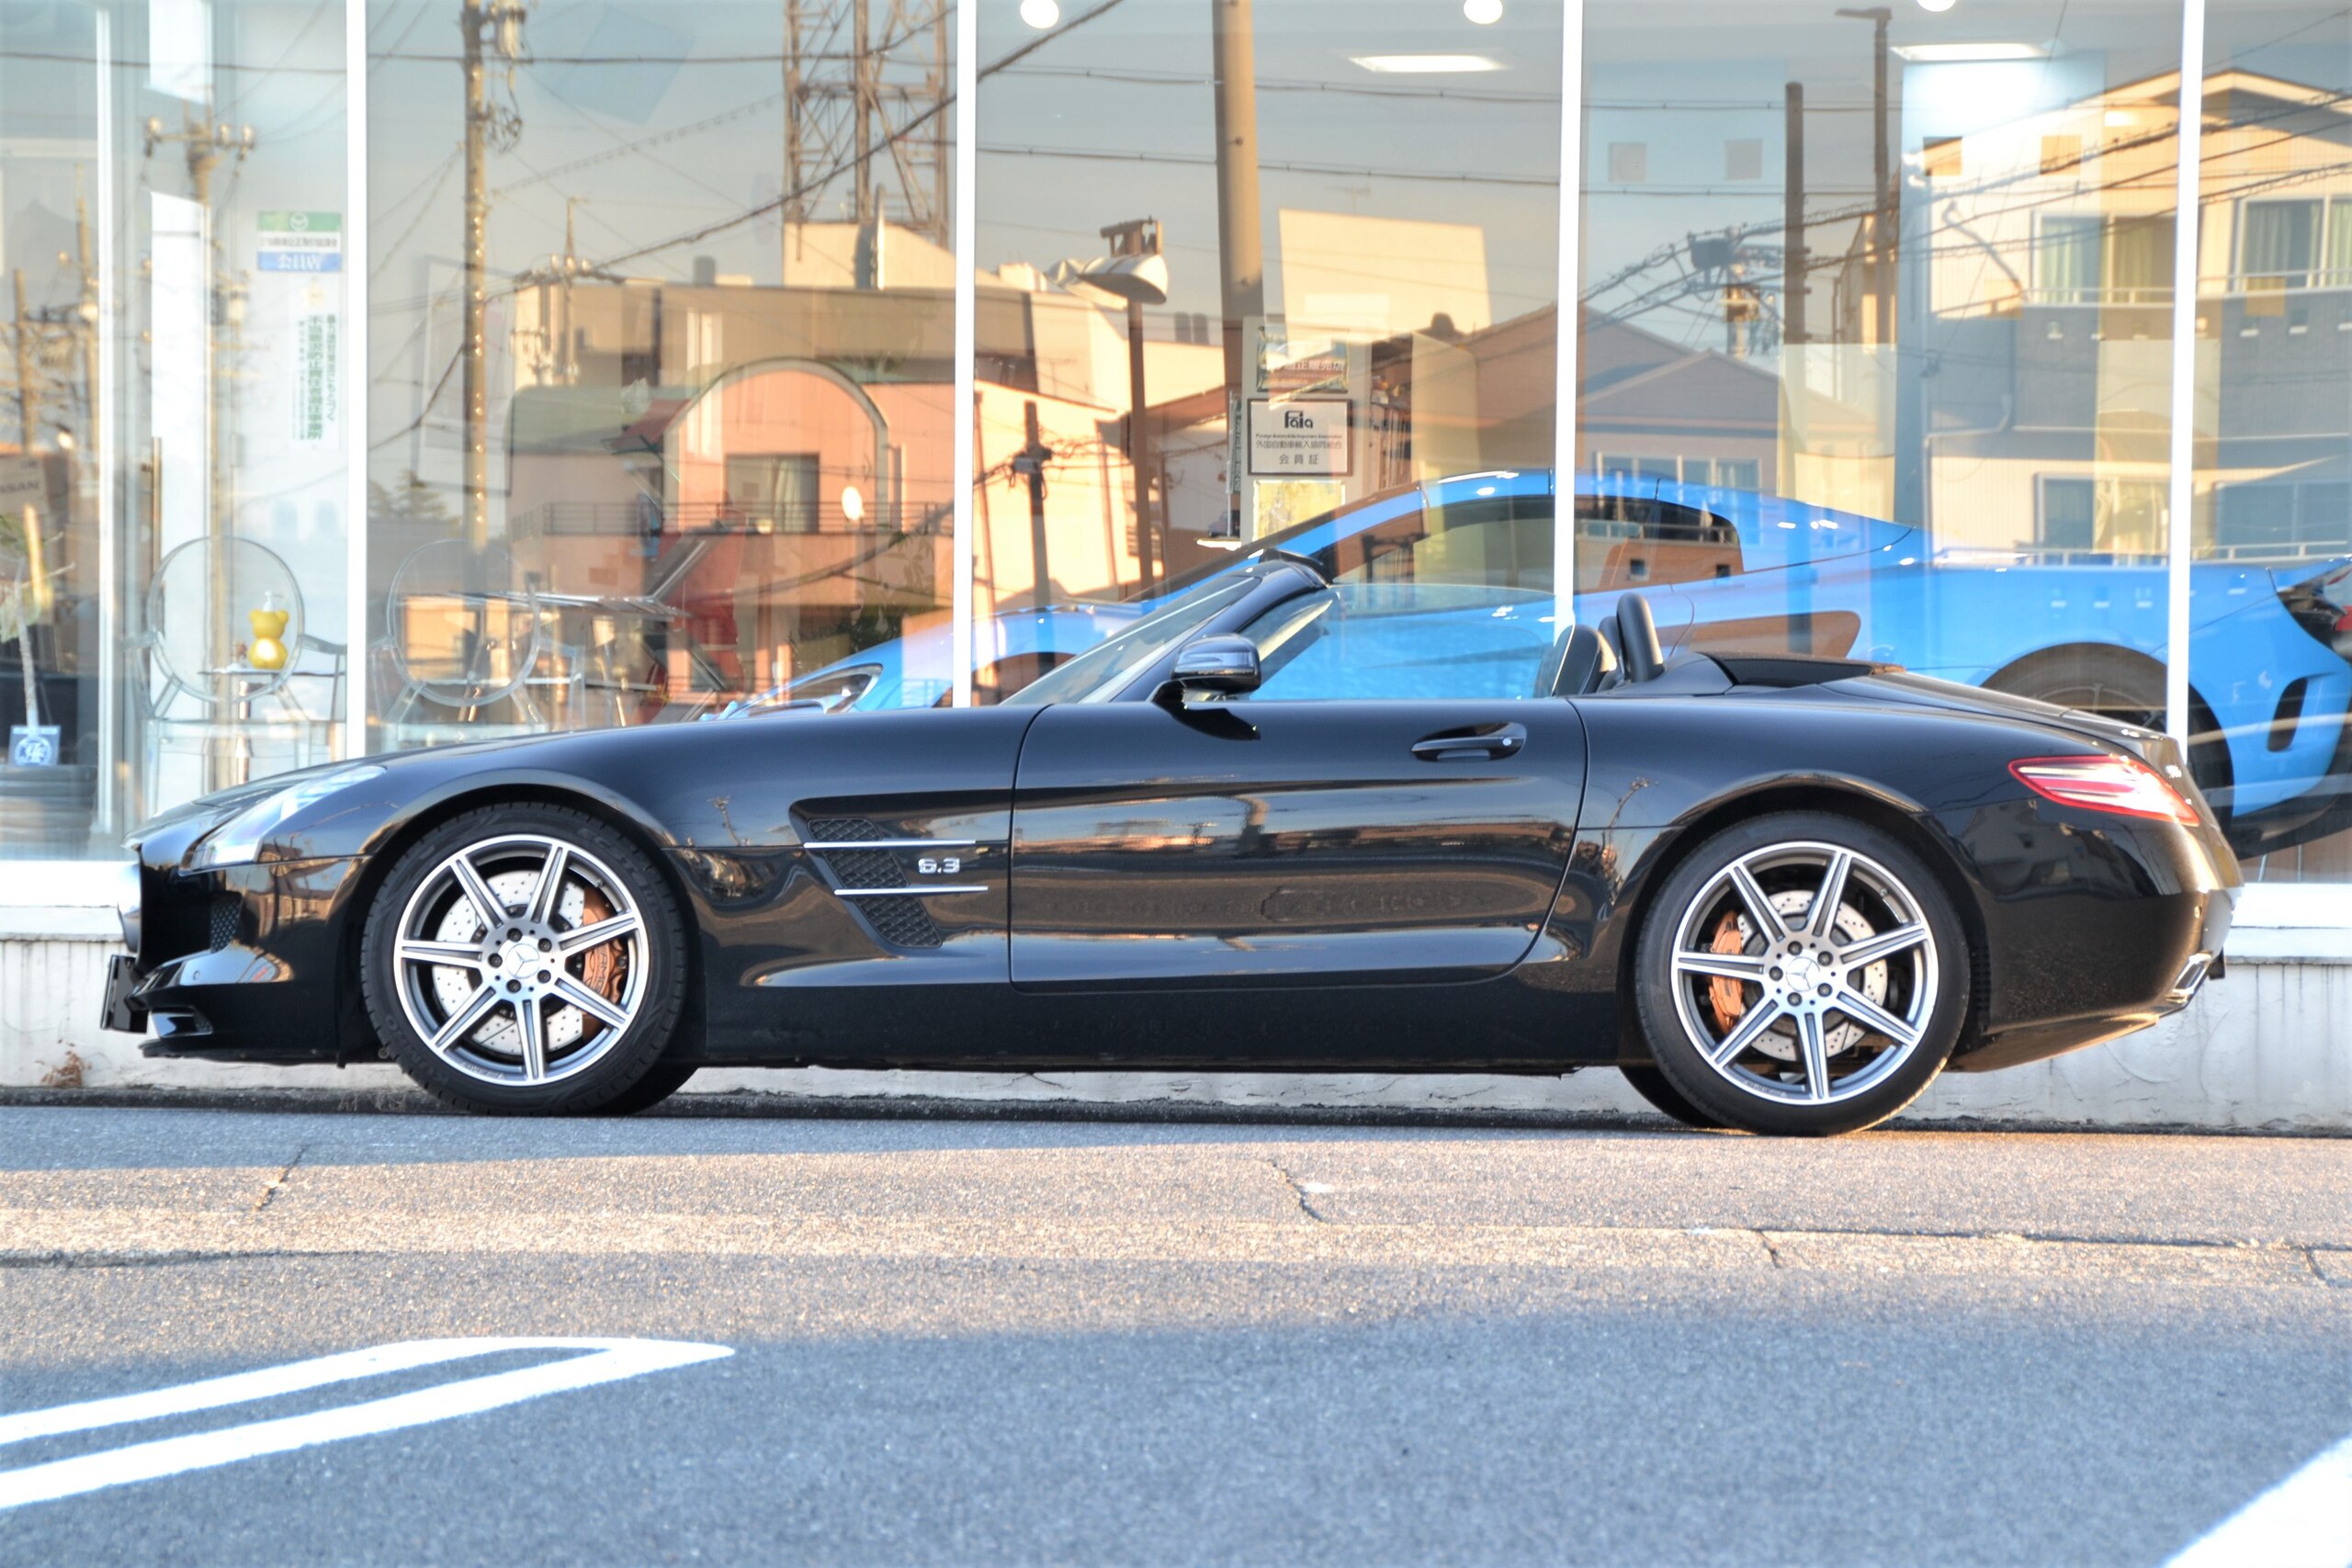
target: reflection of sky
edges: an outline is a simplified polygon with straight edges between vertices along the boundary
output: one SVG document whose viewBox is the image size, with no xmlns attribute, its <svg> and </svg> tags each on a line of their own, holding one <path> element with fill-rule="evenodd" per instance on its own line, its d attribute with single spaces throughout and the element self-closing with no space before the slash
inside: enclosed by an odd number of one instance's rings
<svg viewBox="0 0 2352 1568">
<path fill-rule="evenodd" d="M 1269 309 L 1283 299 L 1276 212 L 1286 207 L 1481 226 L 1496 317 L 1501 320 L 1552 302 L 1555 292 L 1560 13 L 1555 4 L 1515 3 L 1494 27 L 1471 26 L 1452 0 L 1262 0 L 1255 6 L 1261 185 Z M 1100 253 L 1099 229 L 1110 222 L 1152 215 L 1166 226 L 1174 310 L 1219 312 L 1210 0 L 1130 0 L 1026 58 L 981 87 L 980 262 L 1052 262 Z M 1500 70 L 1443 76 L 1373 73 L 1351 62 L 1354 55 L 1473 52 L 1498 62 Z M 986 62 L 1037 37 L 1019 24 L 1012 0 L 983 0 L 980 56 Z M 1023 155 L 1013 149 L 1146 152 L 1175 162 L 1121 162 Z M 1378 279 L 1378 257 L 1366 257 L 1367 287 Z"/>
<path fill-rule="evenodd" d="M 1261 160 L 1340 172 L 1267 168 L 1261 188 L 1270 300 L 1281 299 L 1276 213 L 1285 206 L 1481 225 L 1499 316 L 1551 301 L 1556 222 L 1558 9 L 1521 0 L 1498 26 L 1476 28 L 1447 0 L 1264 0 L 1257 6 Z M 777 194 L 782 160 L 781 8 L 774 5 L 546 4 L 528 24 L 534 62 L 516 74 L 522 140 L 492 161 L 492 249 L 508 271 L 561 249 L 566 195 L 577 195 L 581 254 L 601 259 L 728 219 Z M 1066 31 L 982 86 L 981 265 L 1097 255 L 1103 224 L 1149 215 L 1167 225 L 1176 310 L 1218 310 L 1209 0 L 1127 0 L 1099 20 Z M 461 178 L 443 173 L 459 146 L 458 73 L 454 63 L 379 58 L 373 73 L 372 177 L 379 233 L 401 248 L 387 268 L 385 303 L 416 294 L 420 258 L 458 255 Z M 778 276 L 777 228 L 763 219 L 628 262 L 637 276 L 688 277 L 695 254 L 763 283 Z M 369 45 L 375 55 L 454 54 L 456 38 L 441 3 L 375 6 Z M 1376 75 L 1351 63 L 1351 54 L 1475 51 L 1499 61 L 1501 71 L 1447 77 Z M 1035 40 L 1012 0 L 978 0 L 984 63 Z M 989 151 L 1010 148 L 1141 154 L 1156 161 L 1091 161 Z M 814 205 L 817 218 L 846 217 L 850 186 L 842 179 Z M 582 56 L 636 63 L 564 64 Z"/>
<path fill-rule="evenodd" d="M 1867 20 L 1837 17 L 1835 0 L 1594 0 L 1588 9 L 1588 194 L 1584 271 L 1589 286 L 1701 235 L 1740 227 L 1772 247 L 1781 243 L 1786 144 L 1784 95 L 1788 82 L 1803 83 L 1806 102 L 1804 159 L 1809 213 L 1851 212 L 1871 201 L 1873 161 L 1872 28 Z M 2048 58 L 2028 62 L 1913 64 L 1897 56 L 1889 62 L 1895 158 L 1917 154 L 1924 138 L 1968 135 L 2172 68 L 2177 60 L 2180 11 L 2177 0 L 1970 0 L 1940 15 L 1895 3 L 1889 35 L 1893 45 L 1996 41 L 2056 47 Z M 1714 300 L 1664 299 L 1630 318 L 1640 326 L 1691 346 L 1721 346 L 1724 325 Z M 1652 265 L 1595 303 L 1617 308 L 1678 276 L 1679 261 Z M 1611 143 L 1637 142 L 1646 147 L 1647 179 L 1638 184 L 1611 182 Z M 1736 139 L 1761 142 L 1760 178 L 1730 180 L 1725 143 Z M 1807 236 L 1815 252 L 1840 253 L 1854 235 L 1850 225 L 1816 226 Z M 1813 292 L 1823 309 L 1829 299 L 1819 274 Z"/>
</svg>

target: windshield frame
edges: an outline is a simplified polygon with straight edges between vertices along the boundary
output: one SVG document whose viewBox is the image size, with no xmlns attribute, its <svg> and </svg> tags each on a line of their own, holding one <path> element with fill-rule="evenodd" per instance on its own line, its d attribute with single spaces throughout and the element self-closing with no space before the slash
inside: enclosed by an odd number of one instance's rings
<svg viewBox="0 0 2352 1568">
<path fill-rule="evenodd" d="M 1059 705 L 1096 705 L 1147 697 L 1167 680 L 1178 651 L 1192 641 L 1245 626 L 1273 605 L 1294 596 L 1329 587 L 1328 579 L 1300 559 L 1295 558 L 1249 559 L 1205 581 L 1006 698 L 1001 705 L 1039 707 Z M 1137 658 L 1121 657 L 1141 649 Z"/>
</svg>

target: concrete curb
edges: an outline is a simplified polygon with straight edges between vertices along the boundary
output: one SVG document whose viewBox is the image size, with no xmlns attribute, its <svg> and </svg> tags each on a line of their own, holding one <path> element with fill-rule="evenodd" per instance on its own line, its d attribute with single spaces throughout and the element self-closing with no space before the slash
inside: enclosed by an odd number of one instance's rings
<svg viewBox="0 0 2352 1568">
<path fill-rule="evenodd" d="M 1546 1132 L 1692 1132 L 1654 1113 L 1420 1107 L 1234 1104 L 1173 1100 L 1129 1100 L 964 1099 L 917 1095 L 832 1096 L 739 1090 L 684 1094 L 639 1116 L 656 1120 L 944 1121 L 1442 1129 Z M 458 1117 L 466 1115 L 419 1091 L 396 1089 L 159 1088 L 72 1089 L 0 1087 L 0 1107 L 176 1110 L 301 1115 L 343 1114 Z M 1974 1118 L 1922 1119 L 1905 1113 L 1881 1130 L 1907 1133 L 2351 1139 L 2352 1132 L 2300 1128 L 2216 1129 L 2184 1123 L 2109 1127 Z"/>
</svg>

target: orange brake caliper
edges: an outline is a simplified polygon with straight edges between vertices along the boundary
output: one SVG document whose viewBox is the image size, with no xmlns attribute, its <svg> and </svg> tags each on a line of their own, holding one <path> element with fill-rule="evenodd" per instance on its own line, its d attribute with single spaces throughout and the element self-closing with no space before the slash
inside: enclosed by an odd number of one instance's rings
<svg viewBox="0 0 2352 1568">
<path fill-rule="evenodd" d="M 1742 992 L 1743 981 L 1719 976 L 1709 979 L 1708 998 L 1720 1033 L 1728 1034 L 1747 1009 Z M 1718 924 L 1710 945 L 1713 952 L 1722 954 L 1740 953 L 1745 948 L 1745 940 L 1736 913 L 1726 913 Z"/>
<path fill-rule="evenodd" d="M 582 981 L 590 990 L 615 1001 L 619 1000 L 621 941 L 617 939 L 587 951 L 583 959 Z M 594 887 L 585 888 L 580 923 L 588 926 L 612 917 L 613 906 Z M 590 1017 L 582 1021 L 597 1030 L 607 1027 L 600 1021 Z"/>
</svg>

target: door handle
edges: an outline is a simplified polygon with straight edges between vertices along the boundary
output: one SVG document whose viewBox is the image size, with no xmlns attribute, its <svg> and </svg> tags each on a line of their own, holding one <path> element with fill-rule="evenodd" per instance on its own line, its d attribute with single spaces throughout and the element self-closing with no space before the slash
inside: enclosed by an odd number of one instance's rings
<svg viewBox="0 0 2352 1568">
<path fill-rule="evenodd" d="M 1524 747 L 1527 730 L 1518 722 L 1480 726 L 1438 734 L 1413 743 L 1412 755 L 1423 761 L 1439 761 L 1479 759 L 1495 760 L 1513 756 Z"/>
</svg>

